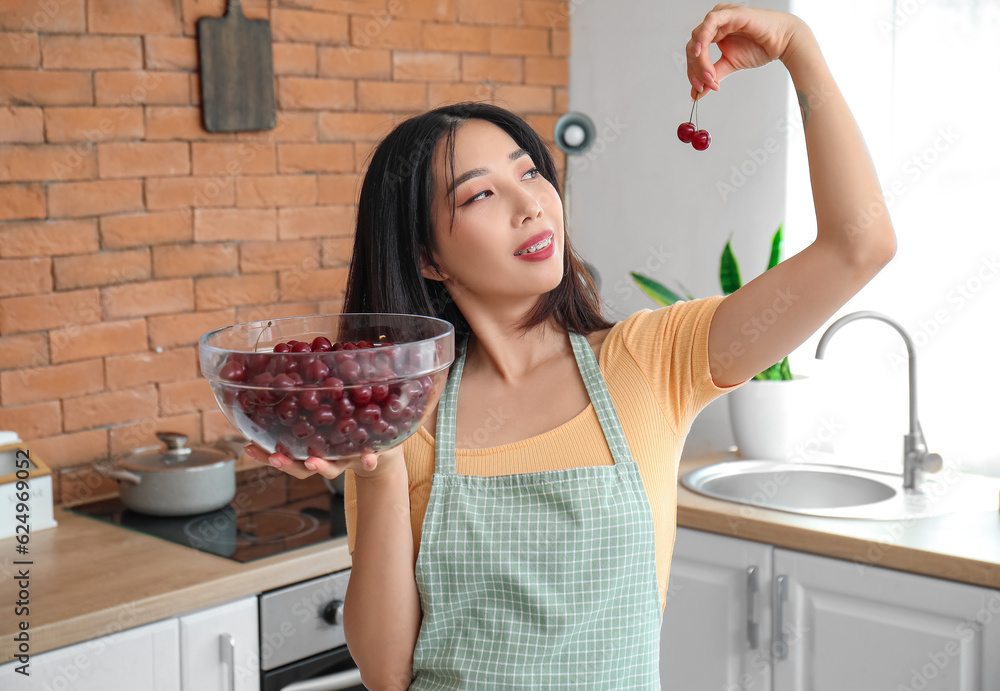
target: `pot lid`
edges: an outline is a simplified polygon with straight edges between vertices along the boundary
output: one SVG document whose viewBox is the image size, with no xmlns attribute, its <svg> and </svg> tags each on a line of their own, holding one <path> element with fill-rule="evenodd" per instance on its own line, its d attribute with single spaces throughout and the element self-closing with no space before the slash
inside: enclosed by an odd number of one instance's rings
<svg viewBox="0 0 1000 691">
<path fill-rule="evenodd" d="M 121 467 L 142 470 L 161 470 L 184 469 L 213 465 L 236 459 L 233 452 L 219 448 L 202 446 L 194 447 L 187 447 L 188 436 L 174 432 L 157 432 L 156 436 L 166 446 L 160 445 L 139 448 L 125 455 L 120 462 Z"/>
</svg>

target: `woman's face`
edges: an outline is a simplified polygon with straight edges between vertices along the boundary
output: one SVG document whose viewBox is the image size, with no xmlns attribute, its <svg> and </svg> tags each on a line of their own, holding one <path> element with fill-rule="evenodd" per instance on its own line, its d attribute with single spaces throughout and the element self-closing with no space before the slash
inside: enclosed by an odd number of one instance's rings
<svg viewBox="0 0 1000 691">
<path fill-rule="evenodd" d="M 452 201 L 448 188 L 447 161 L 443 137 L 434 154 L 434 199 L 431 210 L 437 247 L 435 258 L 445 279 L 445 285 L 463 311 L 475 305 L 530 309 L 539 296 L 556 288 L 563 278 L 563 221 L 561 200 L 554 186 L 541 175 L 528 153 L 520 148 L 508 134 L 490 122 L 474 119 L 460 125 L 455 134 L 454 222 L 449 226 Z M 541 251 L 519 252 L 525 244 L 543 243 Z M 424 277 L 441 280 L 442 276 L 425 267 Z"/>
</svg>

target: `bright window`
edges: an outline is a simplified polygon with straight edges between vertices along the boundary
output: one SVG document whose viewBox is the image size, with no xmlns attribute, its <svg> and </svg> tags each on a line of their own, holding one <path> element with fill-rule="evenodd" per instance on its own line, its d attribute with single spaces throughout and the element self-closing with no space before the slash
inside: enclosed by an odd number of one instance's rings
<svg viewBox="0 0 1000 691">
<path fill-rule="evenodd" d="M 794 1 L 791 9 L 810 25 L 866 139 L 887 200 L 899 247 L 895 260 L 837 315 L 870 308 L 899 321 L 916 341 L 919 415 L 931 451 L 941 452 L 947 465 L 1000 476 L 1000 398 L 994 388 L 1000 361 L 1000 224 L 996 215 L 1000 193 L 1000 82 L 1000 0 L 846 0 L 823 3 Z M 822 409 L 836 424 L 835 451 L 858 464 L 900 473 L 902 465 L 902 437 L 908 425 L 906 356 L 901 339 L 890 327 L 872 320 L 849 324 L 832 339 L 824 363 L 812 364 L 819 333 L 791 357 L 801 372 L 822 374 L 825 390 Z M 791 139 L 788 175 L 787 256 L 805 246 L 816 233 L 803 136 L 797 130 Z M 798 106 L 791 100 L 788 109 L 798 117 Z"/>
</svg>

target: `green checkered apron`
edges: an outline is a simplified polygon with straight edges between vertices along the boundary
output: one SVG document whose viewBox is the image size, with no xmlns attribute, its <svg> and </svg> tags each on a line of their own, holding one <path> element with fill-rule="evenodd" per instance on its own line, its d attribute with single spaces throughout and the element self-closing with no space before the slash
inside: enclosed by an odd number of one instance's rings
<svg viewBox="0 0 1000 691">
<path fill-rule="evenodd" d="M 438 408 L 434 474 L 415 571 L 423 617 L 414 653 L 412 691 L 466 689 L 498 691 L 517 689 L 659 689 L 658 661 L 661 614 L 656 575 L 654 533 L 651 511 L 637 465 L 632 459 L 596 358 L 585 337 L 570 333 L 576 360 L 616 464 L 491 477 L 456 474 L 455 443 L 457 397 L 465 359 L 465 341 L 461 342 Z"/>
</svg>

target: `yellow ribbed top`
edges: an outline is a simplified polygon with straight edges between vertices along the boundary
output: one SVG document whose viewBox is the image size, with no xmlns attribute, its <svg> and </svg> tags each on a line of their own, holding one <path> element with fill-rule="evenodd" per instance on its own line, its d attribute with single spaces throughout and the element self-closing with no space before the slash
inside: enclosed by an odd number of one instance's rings
<svg viewBox="0 0 1000 691">
<path fill-rule="evenodd" d="M 713 399 L 735 387 L 717 387 L 709 370 L 708 337 L 712 317 L 723 298 L 718 296 L 680 303 L 656 310 L 642 310 L 615 324 L 603 343 L 598 361 L 633 458 L 638 464 L 652 511 L 656 543 L 656 556 L 661 605 L 665 602 L 670 560 L 676 529 L 676 494 L 677 472 L 683 441 L 696 414 Z M 525 440 L 489 448 L 456 450 L 456 470 L 459 474 L 485 476 L 526 473 L 614 463 L 592 404 L 571 420 L 545 433 Z M 423 520 L 430 493 L 434 464 L 434 438 L 422 427 L 402 445 L 409 478 L 411 525 L 416 553 L 419 548 Z M 345 484 L 349 549 L 353 552 L 356 500 L 353 473 L 348 471 Z"/>
</svg>

